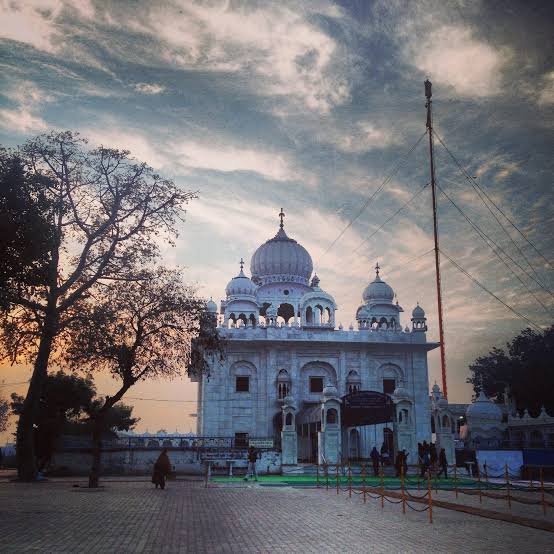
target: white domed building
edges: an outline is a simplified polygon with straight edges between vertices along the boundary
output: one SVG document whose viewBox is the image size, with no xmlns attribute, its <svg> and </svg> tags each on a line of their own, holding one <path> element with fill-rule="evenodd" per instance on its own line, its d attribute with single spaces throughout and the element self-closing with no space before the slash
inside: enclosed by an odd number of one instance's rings
<svg viewBox="0 0 554 554">
<path fill-rule="evenodd" d="M 431 405 L 428 386 L 427 352 L 439 345 L 426 339 L 427 324 L 424 311 L 417 305 L 412 313 L 411 326 L 402 327 L 402 308 L 395 299 L 393 288 L 380 277 L 378 264 L 375 277 L 362 292 L 363 303 L 356 312 L 357 328 L 344 329 L 336 324 L 337 305 L 333 296 L 322 288 L 320 278 L 314 273 L 311 255 L 298 241 L 288 236 L 285 230 L 281 210 L 279 227 L 275 236 L 265 242 L 253 253 L 250 263 L 250 277 L 245 274 L 242 259 L 239 274 L 229 281 L 217 316 L 220 335 L 225 341 L 225 361 L 212 366 L 210 374 L 192 378 L 198 382 L 198 436 L 272 439 L 278 444 L 295 445 L 283 453 L 283 461 L 295 458 L 300 462 L 329 461 L 334 457 L 367 458 L 374 445 L 380 450 L 384 444 L 392 456 L 397 449 L 406 449 L 412 461 L 417 459 L 417 443 L 431 440 Z M 388 406 L 379 422 L 370 413 L 376 398 Z M 364 415 L 361 419 L 352 418 L 357 402 Z M 207 308 L 213 313 L 213 300 Z"/>
</svg>

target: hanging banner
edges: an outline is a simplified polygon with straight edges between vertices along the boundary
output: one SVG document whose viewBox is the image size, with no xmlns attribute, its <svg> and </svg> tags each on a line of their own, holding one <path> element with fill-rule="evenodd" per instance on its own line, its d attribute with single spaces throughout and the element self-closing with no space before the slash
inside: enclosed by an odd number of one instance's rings
<svg viewBox="0 0 554 554">
<path fill-rule="evenodd" d="M 343 427 L 349 427 L 369 425 L 392 422 L 394 417 L 394 404 L 392 398 L 387 394 L 375 391 L 360 391 L 346 395 L 342 399 L 341 415 Z"/>
</svg>

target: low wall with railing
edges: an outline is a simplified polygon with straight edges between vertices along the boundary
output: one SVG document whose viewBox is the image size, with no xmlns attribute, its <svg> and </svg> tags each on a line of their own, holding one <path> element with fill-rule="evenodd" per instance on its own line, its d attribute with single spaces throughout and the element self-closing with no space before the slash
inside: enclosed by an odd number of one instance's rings
<svg viewBox="0 0 554 554">
<path fill-rule="evenodd" d="M 125 437 L 102 442 L 101 472 L 105 475 L 147 475 L 152 472 L 153 466 L 163 448 L 167 448 L 169 457 L 175 475 L 203 475 L 206 471 L 208 461 L 212 472 L 228 473 L 230 467 L 239 474 L 245 472 L 247 465 L 247 444 L 239 439 L 223 437 L 204 437 L 190 438 L 174 437 L 150 438 Z M 65 437 L 52 457 L 48 472 L 54 475 L 85 475 L 89 472 L 92 461 L 92 446 L 88 438 Z M 278 449 L 270 448 L 268 442 L 268 448 L 258 448 L 259 456 L 256 468 L 260 474 L 275 474 L 281 472 L 281 453 Z M 268 439 L 252 439 L 260 444 Z"/>
</svg>

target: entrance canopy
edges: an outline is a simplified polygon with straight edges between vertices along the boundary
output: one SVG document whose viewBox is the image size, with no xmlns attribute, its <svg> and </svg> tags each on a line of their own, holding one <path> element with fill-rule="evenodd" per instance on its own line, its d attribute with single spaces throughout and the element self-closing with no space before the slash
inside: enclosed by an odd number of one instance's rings
<svg viewBox="0 0 554 554">
<path fill-rule="evenodd" d="M 359 391 L 344 396 L 342 399 L 342 410 L 341 414 L 343 427 L 351 427 L 369 425 L 392 422 L 394 415 L 394 404 L 392 398 L 387 394 L 375 391 Z"/>
</svg>

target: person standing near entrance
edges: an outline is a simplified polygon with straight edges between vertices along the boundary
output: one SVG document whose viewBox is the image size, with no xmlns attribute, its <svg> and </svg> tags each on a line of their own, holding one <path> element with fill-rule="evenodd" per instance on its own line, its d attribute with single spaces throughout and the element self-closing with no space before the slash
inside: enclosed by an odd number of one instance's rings
<svg viewBox="0 0 554 554">
<path fill-rule="evenodd" d="M 444 474 L 445 478 L 448 478 L 447 472 L 448 470 L 448 462 L 446 456 L 445 450 L 446 449 L 442 448 L 439 455 L 439 462 L 440 470 L 438 474 L 439 478 L 444 471 Z"/>
<path fill-rule="evenodd" d="M 250 446 L 248 452 L 248 466 L 247 473 L 244 479 L 247 482 L 249 478 L 253 476 L 255 481 L 258 481 L 257 476 L 256 462 L 258 457 L 258 452 L 254 447 Z"/>
<path fill-rule="evenodd" d="M 379 467 L 380 457 L 379 452 L 378 452 L 376 447 L 374 446 L 370 454 L 370 456 L 372 463 L 373 468 L 374 476 L 377 477 L 379 473 Z"/>
</svg>

